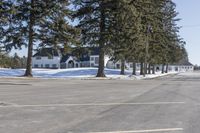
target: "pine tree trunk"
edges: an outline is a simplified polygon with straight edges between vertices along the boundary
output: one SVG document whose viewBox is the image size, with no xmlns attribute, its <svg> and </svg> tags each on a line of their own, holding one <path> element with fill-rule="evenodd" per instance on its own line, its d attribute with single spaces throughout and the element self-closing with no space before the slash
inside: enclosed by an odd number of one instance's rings
<svg viewBox="0 0 200 133">
<path fill-rule="evenodd" d="M 35 0 L 31 0 L 31 9 L 32 9 L 30 13 L 30 17 L 29 30 L 29 36 L 28 49 L 28 53 L 27 62 L 26 71 L 24 75 L 25 76 L 32 77 L 32 61 L 33 47 L 33 34 L 34 30 L 33 32 L 34 20 L 34 12 L 33 14 L 34 4 Z"/>
<path fill-rule="evenodd" d="M 99 61 L 98 72 L 96 76 L 97 77 L 105 77 L 104 68 L 104 56 L 105 54 L 104 49 L 105 41 L 103 33 L 105 32 L 105 11 L 103 5 L 104 3 L 102 2 L 100 6 L 101 10 L 100 8 L 101 11 L 100 30 L 99 46 L 99 52 L 100 50 L 99 57 Z"/>
<path fill-rule="evenodd" d="M 144 75 L 147 74 L 147 64 L 145 63 L 143 63 L 143 73 Z"/>
<path fill-rule="evenodd" d="M 165 64 L 163 64 L 162 67 L 162 74 L 164 74 L 165 70 L 164 71 Z"/>
<path fill-rule="evenodd" d="M 169 64 L 166 64 L 166 68 L 165 73 L 168 73 Z"/>
<path fill-rule="evenodd" d="M 103 48 L 100 48 L 99 61 L 98 72 L 96 77 L 105 77 L 104 70 L 104 52 Z"/>
<path fill-rule="evenodd" d="M 144 73 L 144 66 L 142 62 L 140 65 L 140 75 L 143 75 Z"/>
<path fill-rule="evenodd" d="M 149 64 L 148 67 L 148 74 L 151 74 L 151 64 Z"/>
<path fill-rule="evenodd" d="M 152 74 L 155 74 L 155 65 L 153 65 Z"/>
<path fill-rule="evenodd" d="M 121 60 L 121 70 L 120 75 L 125 75 L 125 60 L 123 60 L 125 59 Z"/>
<path fill-rule="evenodd" d="M 137 63 L 133 62 L 133 68 L 132 75 L 136 75 L 136 64 Z"/>
<path fill-rule="evenodd" d="M 145 74 L 148 74 L 148 64 L 144 64 L 144 70 Z"/>
</svg>

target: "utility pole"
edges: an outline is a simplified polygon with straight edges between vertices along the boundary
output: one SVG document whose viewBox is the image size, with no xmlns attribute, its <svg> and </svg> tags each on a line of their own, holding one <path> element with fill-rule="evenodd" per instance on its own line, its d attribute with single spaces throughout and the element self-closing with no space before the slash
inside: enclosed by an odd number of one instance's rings
<svg viewBox="0 0 200 133">
<path fill-rule="evenodd" d="M 149 34 L 152 33 L 152 29 L 151 25 L 148 25 L 147 28 L 146 40 L 145 51 L 145 55 L 144 68 L 143 76 L 145 77 L 146 76 L 147 68 L 147 61 L 149 57 Z"/>
</svg>

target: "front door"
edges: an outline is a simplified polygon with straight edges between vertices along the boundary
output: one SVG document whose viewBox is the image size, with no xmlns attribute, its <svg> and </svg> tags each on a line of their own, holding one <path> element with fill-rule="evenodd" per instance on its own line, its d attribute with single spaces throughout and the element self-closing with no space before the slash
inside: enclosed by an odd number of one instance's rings
<svg viewBox="0 0 200 133">
<path fill-rule="evenodd" d="M 68 63 L 68 68 L 74 68 L 74 63 L 71 59 Z"/>
</svg>

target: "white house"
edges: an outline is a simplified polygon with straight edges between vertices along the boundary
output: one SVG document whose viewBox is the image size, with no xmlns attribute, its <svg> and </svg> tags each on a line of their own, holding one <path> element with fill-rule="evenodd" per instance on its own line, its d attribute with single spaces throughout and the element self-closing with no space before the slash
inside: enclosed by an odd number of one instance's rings
<svg viewBox="0 0 200 133">
<path fill-rule="evenodd" d="M 121 67 L 121 61 L 118 61 L 116 62 L 112 60 L 109 60 L 107 64 L 107 68 L 114 69 L 120 69 Z M 126 61 L 125 64 L 125 68 L 128 70 L 133 69 L 133 63 L 131 62 Z M 140 70 L 140 63 L 136 63 L 136 71 Z"/>
<path fill-rule="evenodd" d="M 175 64 L 173 65 L 169 65 L 168 70 L 171 71 L 184 72 L 190 71 L 194 71 L 194 65 L 189 62 L 184 62 L 182 63 Z"/>
<path fill-rule="evenodd" d="M 76 54 L 72 52 L 70 53 L 64 53 L 62 48 L 58 50 L 51 48 L 44 48 L 40 50 L 32 57 L 33 63 L 32 67 L 35 68 L 49 68 L 56 69 L 60 68 L 62 69 L 69 68 L 88 67 L 98 67 L 99 63 L 99 49 L 95 47 L 91 48 L 87 48 L 89 49 L 87 53 L 81 54 L 81 56 L 79 58 L 74 55 Z M 105 67 L 106 67 L 108 60 L 109 62 L 109 57 L 107 56 L 104 57 Z"/>
<path fill-rule="evenodd" d="M 57 69 L 55 68 L 60 68 L 60 63 L 61 57 L 58 51 L 54 49 L 50 48 L 46 48 L 39 50 L 34 56 L 33 54 L 32 61 L 32 67 L 35 68 L 52 68 Z"/>
<path fill-rule="evenodd" d="M 194 71 L 194 64 L 193 66 L 190 62 L 186 61 L 183 62 L 182 60 L 180 63 L 173 64 L 169 64 L 168 67 L 168 71 L 184 72 L 190 71 Z M 109 62 L 108 60 L 107 67 L 107 68 L 114 69 L 120 69 L 121 67 L 121 61 L 117 61 L 117 62 L 110 60 Z M 128 71 L 129 70 L 133 68 L 133 63 L 129 62 L 126 61 L 125 63 L 125 67 Z M 162 69 L 162 65 L 156 65 L 155 68 L 157 71 L 161 71 Z M 140 67 L 140 63 L 136 63 L 136 71 L 139 71 L 141 66 Z M 166 65 L 164 69 L 166 70 Z"/>
<path fill-rule="evenodd" d="M 194 71 L 194 65 L 192 64 L 188 61 L 181 61 L 181 62 L 174 64 L 169 64 L 168 67 L 168 71 L 181 72 Z M 158 65 L 157 67 L 156 65 L 156 70 L 162 70 L 162 65 Z M 165 68 L 163 69 L 166 69 L 166 65 Z"/>
<path fill-rule="evenodd" d="M 64 69 L 65 68 L 79 68 L 80 67 L 80 63 L 78 59 L 74 56 L 69 54 L 65 54 L 67 55 L 63 55 L 60 62 L 60 68 Z"/>
<path fill-rule="evenodd" d="M 99 49 L 97 48 L 93 48 L 93 49 L 90 55 L 90 67 L 98 67 L 99 65 Z M 105 55 L 104 58 L 104 66 L 106 67 L 108 62 L 110 59 L 108 55 Z"/>
<path fill-rule="evenodd" d="M 88 67 L 98 67 L 99 65 L 99 49 L 96 47 L 89 47 L 87 51 L 81 54 L 79 53 L 80 56 L 79 57 L 75 56 L 78 54 L 73 51 L 71 52 L 65 53 L 63 49 L 59 49 L 59 50 L 51 48 L 44 48 L 38 51 L 32 58 L 32 67 L 35 68 L 47 68 L 56 69 L 60 68 L 62 69 L 69 68 Z M 194 66 L 189 62 L 187 61 L 181 62 L 181 63 L 169 65 L 168 69 L 170 70 L 168 71 L 177 71 L 179 72 L 192 71 L 194 70 Z M 104 61 L 104 66 L 111 69 L 120 69 L 121 65 L 121 61 L 116 61 L 110 60 L 110 57 L 106 55 L 105 54 Z M 129 62 L 126 61 L 125 64 L 126 69 L 132 69 L 133 67 L 133 63 Z M 140 70 L 140 63 L 136 63 L 136 69 L 137 71 Z M 162 66 L 160 65 L 155 66 L 156 70 L 162 70 Z"/>
</svg>

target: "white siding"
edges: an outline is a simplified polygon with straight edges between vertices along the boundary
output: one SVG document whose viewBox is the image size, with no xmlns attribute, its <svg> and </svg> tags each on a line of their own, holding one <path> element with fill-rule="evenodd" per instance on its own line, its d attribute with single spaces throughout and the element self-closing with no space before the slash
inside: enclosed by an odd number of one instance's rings
<svg viewBox="0 0 200 133">
<path fill-rule="evenodd" d="M 66 63 L 66 67 L 69 68 L 76 68 L 80 67 L 80 63 L 75 60 L 74 59 L 71 55 L 66 62 L 64 63 Z M 70 66 L 69 62 L 72 61 L 73 61 L 73 66 L 74 67 Z"/>
<path fill-rule="evenodd" d="M 169 65 L 168 68 L 169 71 L 184 72 L 191 71 L 194 71 L 194 66 L 184 65 Z M 159 67 L 160 72 L 162 69 L 162 65 L 158 66 L 155 67 Z M 166 65 L 165 68 L 166 70 Z"/>
<path fill-rule="evenodd" d="M 90 58 L 90 67 L 98 67 L 99 65 L 99 55 L 91 55 Z M 104 59 L 104 66 L 106 67 L 109 60 L 110 60 L 109 56 L 105 56 Z"/>
<path fill-rule="evenodd" d="M 121 61 L 118 61 L 114 63 L 114 61 L 108 61 L 107 66 L 108 68 L 113 69 L 120 69 L 121 67 Z M 127 70 L 131 70 L 133 67 L 133 63 L 129 62 L 127 62 L 125 63 L 125 67 Z M 136 69 L 137 71 L 140 70 L 140 63 L 136 63 Z"/>
<path fill-rule="evenodd" d="M 90 57 L 90 67 L 98 67 L 99 63 L 98 58 L 99 60 L 99 56 L 97 55 L 93 55 L 91 56 Z"/>
<path fill-rule="evenodd" d="M 48 57 L 41 57 L 41 59 L 36 59 L 36 57 L 32 57 L 32 65 L 33 69 L 37 64 L 38 68 L 41 68 L 43 66 L 44 69 L 46 65 L 49 65 L 49 68 L 53 68 L 53 65 L 55 68 L 55 64 L 57 68 L 60 68 L 60 57 L 58 56 L 54 56 L 53 59 L 49 59 Z"/>
</svg>

